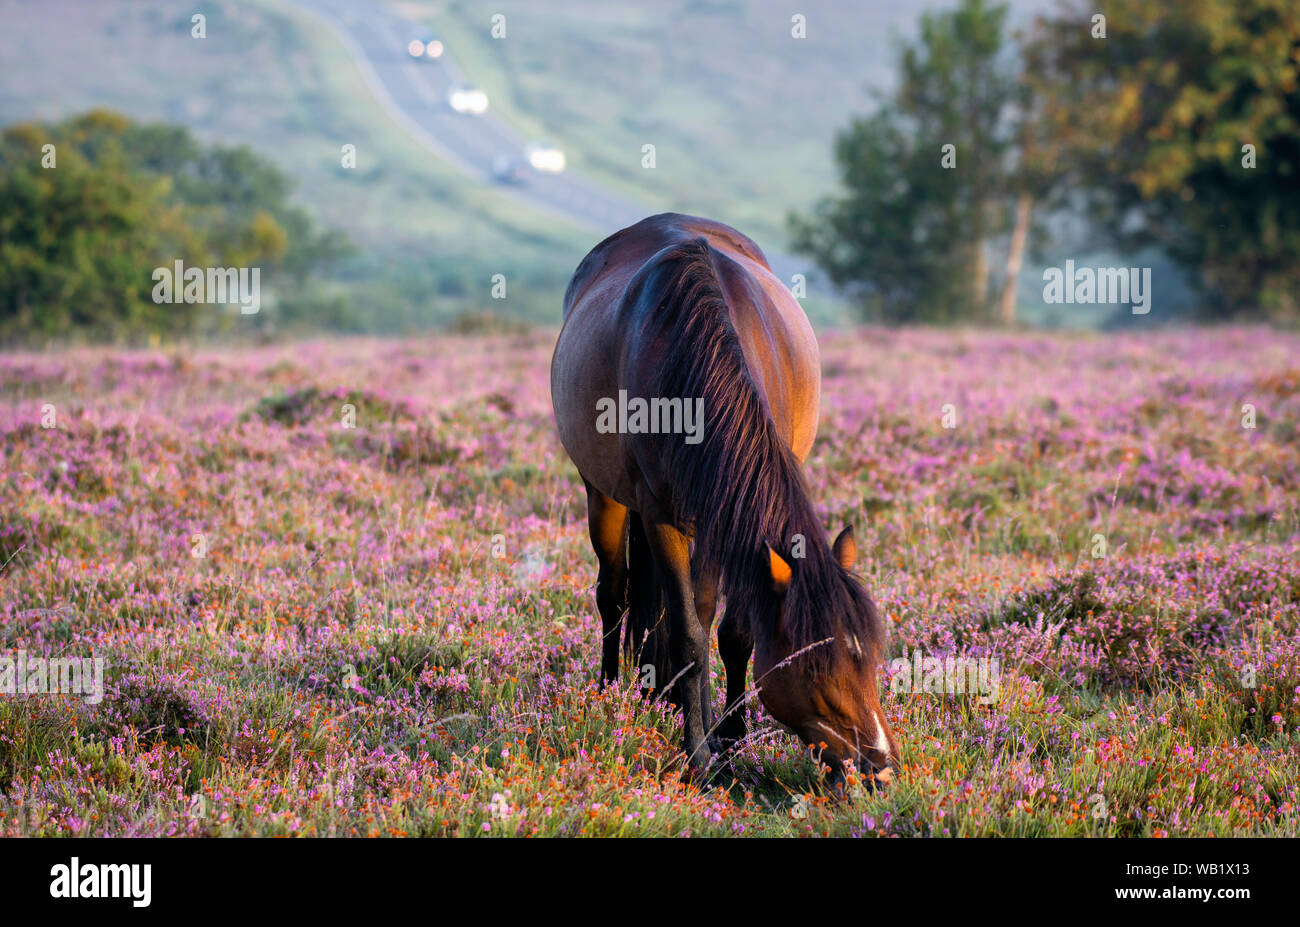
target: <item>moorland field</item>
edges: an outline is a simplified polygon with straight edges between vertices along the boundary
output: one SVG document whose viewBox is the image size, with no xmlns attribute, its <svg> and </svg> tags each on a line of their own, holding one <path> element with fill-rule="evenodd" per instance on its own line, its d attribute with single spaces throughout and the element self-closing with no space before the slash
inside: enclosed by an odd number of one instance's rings
<svg viewBox="0 0 1300 927">
<path fill-rule="evenodd" d="M 0 356 L 0 652 L 106 659 L 104 699 L 32 695 L 0 699 L 0 834 L 1296 835 L 1300 774 L 1300 338 L 1260 328 L 1215 328 L 1126 335 L 854 329 L 823 336 L 823 421 L 805 472 L 828 532 L 856 524 L 862 576 L 889 624 L 882 699 L 903 754 L 890 788 L 832 801 L 810 752 L 750 700 L 751 730 L 727 782 L 709 788 L 683 783 L 678 716 L 638 695 L 633 679 L 600 692 L 594 578 L 580 479 L 554 436 L 547 373 L 553 330 L 499 336 L 329 340 L 259 347 L 137 351 L 91 348 Z M 897 686 L 890 665 L 923 655 L 997 660 L 997 699 Z"/>
</svg>

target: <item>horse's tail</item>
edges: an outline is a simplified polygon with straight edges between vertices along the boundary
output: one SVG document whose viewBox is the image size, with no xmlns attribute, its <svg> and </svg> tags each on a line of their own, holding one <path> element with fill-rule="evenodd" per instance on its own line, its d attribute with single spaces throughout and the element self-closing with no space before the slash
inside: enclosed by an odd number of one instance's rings
<svg viewBox="0 0 1300 927">
<path fill-rule="evenodd" d="M 624 651 L 638 685 L 645 686 L 651 691 L 647 694 L 658 694 L 669 682 L 668 622 L 662 589 L 657 577 L 647 537 L 639 514 L 632 512 L 630 516 L 628 551 L 628 616 L 625 624 Z M 653 668 L 651 676 L 647 674 L 647 667 Z"/>
</svg>

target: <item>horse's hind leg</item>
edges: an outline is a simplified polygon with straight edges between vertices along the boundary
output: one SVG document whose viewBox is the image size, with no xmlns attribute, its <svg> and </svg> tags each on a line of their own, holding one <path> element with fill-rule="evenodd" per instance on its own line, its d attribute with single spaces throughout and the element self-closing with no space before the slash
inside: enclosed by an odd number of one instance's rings
<svg viewBox="0 0 1300 927">
<path fill-rule="evenodd" d="M 662 585 L 668 620 L 670 662 L 676 676 L 674 691 L 675 701 L 682 706 L 684 718 L 684 750 L 692 773 L 700 773 L 706 768 L 709 758 L 702 715 L 701 684 L 707 639 L 696 614 L 691 577 L 689 543 L 685 535 L 666 519 L 654 501 L 638 499 L 647 539 Z"/>
<path fill-rule="evenodd" d="M 696 615 L 703 633 L 704 645 L 700 683 L 700 692 L 703 725 L 707 734 L 713 728 L 710 670 L 710 651 L 709 644 L 717 606 L 719 573 L 716 565 L 696 546 L 691 556 L 691 575 Z"/>
<path fill-rule="evenodd" d="M 718 629 L 719 649 L 725 670 L 727 691 L 725 713 L 718 725 L 717 736 L 726 746 L 744 738 L 746 732 L 743 699 L 746 689 L 746 676 L 753 647 L 745 617 L 733 612 L 729 606 Z"/>
<path fill-rule="evenodd" d="M 642 520 L 638 513 L 630 511 L 628 531 L 628 603 L 626 646 L 626 655 L 646 699 L 657 696 L 673 677 L 668 646 L 669 630 L 664 614 L 662 585 Z"/>
<path fill-rule="evenodd" d="M 627 529 L 629 512 L 626 507 L 601 493 L 584 480 L 588 499 L 588 519 L 591 542 L 598 560 L 599 568 L 596 591 L 597 606 L 602 620 L 601 676 L 602 686 L 613 682 L 618 678 L 620 638 L 619 632 L 628 601 Z"/>
</svg>

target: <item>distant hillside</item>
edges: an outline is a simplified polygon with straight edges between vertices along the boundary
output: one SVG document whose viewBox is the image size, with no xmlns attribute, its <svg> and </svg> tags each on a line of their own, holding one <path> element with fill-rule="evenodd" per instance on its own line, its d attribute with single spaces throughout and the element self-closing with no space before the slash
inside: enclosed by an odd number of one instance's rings
<svg viewBox="0 0 1300 927">
<path fill-rule="evenodd" d="M 494 107 L 516 123 L 573 151 L 573 167 L 665 208 L 702 213 L 736 224 L 764 243 L 785 243 L 785 211 L 803 208 L 837 184 L 832 155 L 833 136 L 855 115 L 873 108 L 872 89 L 885 89 L 893 83 L 898 35 L 912 36 L 921 12 L 951 5 L 933 0 L 864 3 L 860 0 L 610 0 L 492 0 L 407 0 L 393 5 L 411 16 L 420 16 L 441 32 L 468 77 L 488 90 Z M 1013 22 L 1050 6 L 1051 0 L 1011 1 Z M 657 167 L 650 171 L 641 166 L 643 144 L 656 145 Z M 507 38 L 491 37 L 491 14 L 506 16 Z M 792 38 L 792 16 L 803 15 L 807 38 Z"/>
<path fill-rule="evenodd" d="M 213 0 L 203 5 L 209 37 L 195 41 L 189 34 L 193 6 L 171 0 L 17 2 L 0 0 L 0 52 L 7 78 L 0 84 L 0 123 L 59 118 L 97 106 L 110 106 L 137 118 L 183 123 L 207 141 L 249 145 L 284 168 L 297 183 L 297 198 L 327 224 L 344 229 L 364 252 L 342 270 L 342 284 L 382 329 L 422 328 L 462 312 L 486 309 L 539 321 L 554 321 L 567 277 L 592 242 L 583 234 L 464 178 L 423 151 L 376 106 L 352 60 L 328 31 L 292 5 L 276 0 Z M 495 304 L 489 295 L 492 274 L 505 273 L 511 284 L 507 300 Z M 339 163 L 342 144 L 357 145 L 358 168 L 346 171 Z"/>
<path fill-rule="evenodd" d="M 420 148 L 376 103 L 356 66 L 332 32 L 288 0 L 212 0 L 204 5 L 209 37 L 199 42 L 188 35 L 193 5 L 171 0 L 104 3 L 93 0 L 0 1 L 0 55 L 7 77 L 0 87 L 0 122 L 61 117 L 96 106 L 110 106 L 135 117 L 184 123 L 206 140 L 248 144 L 284 167 L 297 181 L 298 198 L 326 224 L 342 228 L 362 248 L 361 256 L 340 269 L 341 283 L 380 329 L 417 328 L 483 309 L 536 321 L 555 321 L 567 275 L 592 243 L 590 232 L 573 229 L 488 185 L 470 181 Z M 646 204 L 646 213 L 673 208 L 733 223 L 771 249 L 786 246 L 785 213 L 806 208 L 837 185 L 830 151 L 835 134 L 854 115 L 872 107 L 870 87 L 885 88 L 893 78 L 897 35 L 912 35 L 920 12 L 947 4 L 931 1 L 863 4 L 855 0 L 812 0 L 794 5 L 806 19 L 807 39 L 792 38 L 792 5 L 776 0 L 659 0 L 655 2 L 420 0 L 392 5 L 437 29 L 466 78 L 488 90 L 493 109 L 529 137 L 550 139 L 566 150 L 571 168 Z M 511 281 L 508 300 L 489 299 L 490 280 L 499 272 Z M 358 148 L 357 170 L 341 169 L 338 149 L 347 142 Z M 1051 0 L 1016 0 L 1013 20 L 1050 5 Z M 1042 288 L 1034 268 L 1027 267 L 1022 302 Z M 491 38 L 491 14 L 506 15 L 507 38 Z M 809 305 L 821 323 L 840 316 L 843 308 Z M 642 168 L 643 145 L 655 145 L 656 168 Z"/>
<path fill-rule="evenodd" d="M 468 0 L 401 4 L 406 11 L 426 10 L 428 21 L 443 32 L 467 76 L 486 87 L 496 109 L 535 135 L 552 139 L 573 153 L 571 164 L 610 185 L 663 208 L 709 215 L 736 225 L 770 247 L 785 241 L 785 211 L 803 208 L 835 182 L 830 148 L 834 133 L 851 114 L 871 105 L 865 87 L 887 79 L 889 60 L 885 52 L 892 15 L 880 5 L 843 0 L 823 0 L 795 5 L 807 19 L 808 39 L 792 38 L 792 6 L 782 0 L 613 3 L 602 0 L 567 0 L 562 4 L 507 0 L 490 5 L 507 17 L 507 38 L 492 39 L 485 5 Z M 657 167 L 644 169 L 642 147 L 654 144 Z"/>
</svg>

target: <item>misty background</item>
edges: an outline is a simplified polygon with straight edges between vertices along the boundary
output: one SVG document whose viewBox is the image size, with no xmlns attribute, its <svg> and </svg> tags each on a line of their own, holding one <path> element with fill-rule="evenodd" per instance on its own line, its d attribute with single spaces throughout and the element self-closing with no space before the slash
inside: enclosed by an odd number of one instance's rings
<svg viewBox="0 0 1300 927">
<path fill-rule="evenodd" d="M 7 340 L 166 337 L 175 305 L 120 307 L 122 291 L 149 290 L 148 269 L 175 254 L 193 262 L 264 263 L 271 292 L 254 320 L 227 313 L 192 327 L 197 333 L 345 331 L 395 333 L 446 327 L 467 331 L 558 323 L 563 289 L 578 260 L 600 239 L 646 214 L 678 210 L 730 223 L 759 242 L 784 280 L 807 276 L 806 311 L 820 327 L 860 320 L 987 322 L 995 316 L 1012 224 L 991 222 L 987 244 L 988 306 L 931 293 L 947 307 L 924 315 L 883 307 L 869 260 L 849 285 L 832 285 L 827 259 L 798 225 L 819 222 L 846 185 L 836 143 L 854 122 L 887 107 L 900 91 L 902 51 L 918 45 L 923 16 L 953 12 L 957 3 L 823 0 L 798 4 L 808 37 L 792 38 L 791 4 L 760 0 L 605 3 L 600 0 L 456 2 L 213 0 L 198 7 L 169 0 L 0 0 L 0 124 L 8 129 L 0 155 L 9 213 L 0 278 Z M 1185 270 L 1159 248 L 1126 249 L 1097 234 L 1093 213 L 1059 191 L 1034 203 L 1034 235 L 1017 275 L 1012 314 L 1017 324 L 1081 327 L 1115 324 L 1116 306 L 1045 304 L 1042 270 L 1065 263 L 1152 267 L 1157 321 L 1192 316 L 1204 303 Z M 1047 0 L 1011 0 L 1006 6 L 1000 62 L 1016 55 L 1011 38 L 1060 6 Z M 568 163 L 559 177 L 512 171 L 527 145 L 559 148 Z M 31 162 L 46 141 L 58 142 L 62 178 L 80 176 L 80 187 L 52 188 Z M 445 92 L 450 85 L 480 88 L 491 102 L 487 114 L 449 112 Z M 74 252 L 18 249 L 24 240 L 79 241 Z M 436 40 L 444 51 L 436 61 L 410 56 L 408 42 Z M 50 220 L 58 203 L 71 203 L 65 225 Z M 194 13 L 204 15 L 205 38 L 193 37 Z M 494 14 L 504 15 L 505 37 L 493 37 Z M 888 269 L 907 281 L 918 278 L 902 263 Z M 342 164 L 344 146 L 353 146 L 355 167 Z M 1144 4 L 1174 17 L 1176 4 Z M 646 144 L 654 145 L 654 168 L 645 167 Z M 949 264 L 930 271 L 952 277 Z"/>
</svg>

